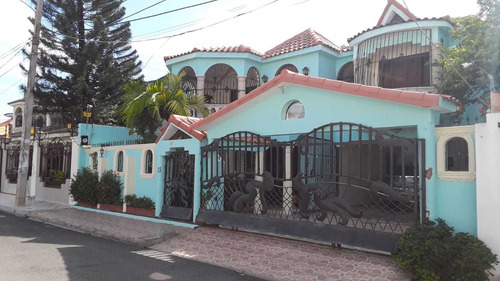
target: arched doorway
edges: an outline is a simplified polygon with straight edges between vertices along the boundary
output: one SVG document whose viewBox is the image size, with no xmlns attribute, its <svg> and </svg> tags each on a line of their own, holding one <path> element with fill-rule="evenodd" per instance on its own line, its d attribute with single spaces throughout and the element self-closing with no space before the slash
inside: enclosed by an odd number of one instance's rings
<svg viewBox="0 0 500 281">
<path fill-rule="evenodd" d="M 230 66 L 226 64 L 215 64 L 209 68 L 205 74 L 205 83 L 204 87 L 205 91 L 205 95 L 208 103 L 215 104 L 227 104 L 238 99 L 238 80 L 236 71 Z"/>
<path fill-rule="evenodd" d="M 255 67 L 251 67 L 248 71 L 247 74 L 245 87 L 246 91 L 245 93 L 247 94 L 253 90 L 260 86 L 260 74 L 256 68 Z"/>
<path fill-rule="evenodd" d="M 183 72 L 184 74 L 181 84 L 181 87 L 186 95 L 195 95 L 196 93 L 197 87 L 196 89 L 197 81 L 197 77 L 192 67 L 187 66 L 183 68 L 182 68 L 179 74 L 180 76 Z"/>
<path fill-rule="evenodd" d="M 292 64 L 286 64 L 282 66 L 281 66 L 276 73 L 275 76 L 279 75 L 281 72 L 281 71 L 285 69 L 293 72 L 298 73 L 298 71 L 297 67 Z"/>
</svg>

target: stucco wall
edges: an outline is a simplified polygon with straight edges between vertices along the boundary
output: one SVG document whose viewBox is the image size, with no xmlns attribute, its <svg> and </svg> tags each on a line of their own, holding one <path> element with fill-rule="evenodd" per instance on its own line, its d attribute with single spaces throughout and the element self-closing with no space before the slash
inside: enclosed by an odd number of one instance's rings
<svg viewBox="0 0 500 281">
<path fill-rule="evenodd" d="M 477 198 L 477 229 L 478 237 L 486 243 L 492 250 L 495 254 L 500 255 L 500 241 L 499 237 L 500 231 L 500 204 L 500 126 L 500 113 L 491 113 L 487 115 L 487 124 L 476 124 L 476 147 L 477 159 L 476 164 L 477 174 L 477 188 L 476 192 Z M 500 267 L 497 267 L 493 280 L 500 280 Z"/>
</svg>

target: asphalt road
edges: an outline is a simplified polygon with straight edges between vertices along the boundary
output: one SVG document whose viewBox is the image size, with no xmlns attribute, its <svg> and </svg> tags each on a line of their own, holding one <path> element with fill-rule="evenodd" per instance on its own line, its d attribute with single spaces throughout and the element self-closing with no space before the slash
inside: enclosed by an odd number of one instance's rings
<svg viewBox="0 0 500 281">
<path fill-rule="evenodd" d="M 0 212 L 0 281 L 43 280 L 69 280 L 73 281 L 80 280 L 215 280 L 260 280 L 260 279 L 216 266 L 180 258 L 151 250 L 137 247 L 84 234 L 9 215 Z"/>
</svg>

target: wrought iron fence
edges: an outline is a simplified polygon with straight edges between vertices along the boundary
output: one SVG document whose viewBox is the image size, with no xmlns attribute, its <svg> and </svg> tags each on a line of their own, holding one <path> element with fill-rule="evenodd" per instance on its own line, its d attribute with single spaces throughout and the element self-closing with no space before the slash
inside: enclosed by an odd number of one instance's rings
<svg viewBox="0 0 500 281">
<path fill-rule="evenodd" d="M 71 174 L 71 142 L 66 142 L 59 138 L 55 138 L 49 143 L 41 144 L 40 171 L 40 176 L 46 187 L 53 187 L 60 188 L 62 183 L 69 179 Z"/>
<path fill-rule="evenodd" d="M 91 147 L 101 147 L 118 146 L 129 145 L 142 144 L 153 143 L 154 141 L 155 140 L 149 141 L 148 141 L 141 139 L 136 139 L 132 140 L 106 142 L 98 143 L 91 144 Z"/>
<path fill-rule="evenodd" d="M 190 155 L 188 151 L 179 150 L 168 154 L 165 160 L 164 200 L 164 204 L 162 212 L 162 216 L 168 217 L 172 217 L 180 219 L 190 219 L 192 215 L 194 188 L 194 155 Z"/>
<path fill-rule="evenodd" d="M 20 146 L 8 146 L 5 151 L 7 152 L 6 159 L 6 177 L 9 183 L 17 183 L 19 163 L 20 157 Z M 33 150 L 33 146 L 30 146 L 29 155 L 28 162 L 29 160 L 28 169 L 28 177 L 31 176 L 32 172 Z"/>
<path fill-rule="evenodd" d="M 216 140 L 202 149 L 202 202 L 201 209 L 209 211 L 240 213 L 251 215 L 247 218 L 264 217 L 281 220 L 306 222 L 323 225 L 336 225 L 359 229 L 401 234 L 411 225 L 419 221 L 424 202 L 420 200 L 425 184 L 420 180 L 422 172 L 419 165 L 424 147 L 423 140 L 397 137 L 359 124 L 343 123 L 332 123 L 299 136 L 293 141 L 283 142 L 248 132 L 237 132 Z"/>
</svg>

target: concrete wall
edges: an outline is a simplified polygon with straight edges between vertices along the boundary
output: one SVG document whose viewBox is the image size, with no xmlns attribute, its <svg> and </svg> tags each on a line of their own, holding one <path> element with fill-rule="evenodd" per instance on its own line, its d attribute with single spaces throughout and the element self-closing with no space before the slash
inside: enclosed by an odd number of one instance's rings
<svg viewBox="0 0 500 281">
<path fill-rule="evenodd" d="M 483 124 L 476 124 L 476 128 L 477 178 L 477 188 L 476 192 L 477 200 L 477 229 L 478 237 L 486 243 L 492 250 L 496 254 L 500 256 L 500 196 L 500 113 L 491 113 L 486 115 L 487 123 Z M 500 267 L 497 267 L 493 280 L 500 280 Z"/>
</svg>

